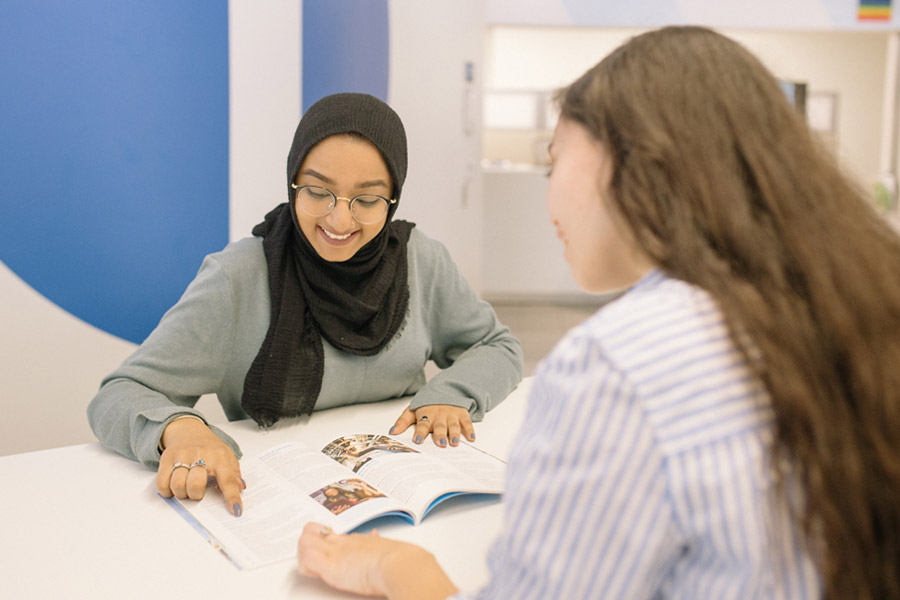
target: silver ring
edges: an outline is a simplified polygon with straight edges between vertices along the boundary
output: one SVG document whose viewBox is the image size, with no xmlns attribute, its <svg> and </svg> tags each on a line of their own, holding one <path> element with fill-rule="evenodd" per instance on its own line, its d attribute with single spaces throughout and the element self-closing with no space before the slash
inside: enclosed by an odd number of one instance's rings
<svg viewBox="0 0 900 600">
<path fill-rule="evenodd" d="M 176 461 L 173 466 L 171 470 L 172 474 L 178 468 L 184 468 L 189 469 L 191 468 L 187 465 L 179 461 Z"/>
<path fill-rule="evenodd" d="M 423 416 L 418 420 L 421 421 L 429 421 L 429 418 L 427 416 Z"/>
<path fill-rule="evenodd" d="M 205 462 L 205 460 L 201 458 L 191 464 L 191 465 L 187 468 L 192 469 L 196 467 L 201 467 L 205 469 L 207 468 Z"/>
<path fill-rule="evenodd" d="M 333 531 L 330 527 L 326 526 L 321 526 L 319 532 L 320 536 L 325 537 L 326 537 L 330 534 L 334 532 Z"/>
</svg>

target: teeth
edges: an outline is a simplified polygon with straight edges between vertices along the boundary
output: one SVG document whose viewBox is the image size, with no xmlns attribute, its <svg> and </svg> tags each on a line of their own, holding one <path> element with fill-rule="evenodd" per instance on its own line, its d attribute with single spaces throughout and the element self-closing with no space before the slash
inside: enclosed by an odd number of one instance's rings
<svg viewBox="0 0 900 600">
<path fill-rule="evenodd" d="M 326 235 L 332 239 L 337 240 L 344 240 L 348 238 L 352 235 L 352 232 L 346 234 L 341 236 L 334 234 L 323 228 L 322 229 Z"/>
</svg>

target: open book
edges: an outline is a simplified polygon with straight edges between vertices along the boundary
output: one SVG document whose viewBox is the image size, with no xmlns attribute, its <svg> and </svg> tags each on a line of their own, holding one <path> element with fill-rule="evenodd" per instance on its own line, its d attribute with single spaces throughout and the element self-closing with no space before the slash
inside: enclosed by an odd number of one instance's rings
<svg viewBox="0 0 900 600">
<path fill-rule="evenodd" d="M 244 508 L 242 517 L 229 514 L 223 496 L 210 490 L 201 501 L 168 499 L 217 548 L 242 569 L 257 567 L 295 557 L 298 538 L 305 524 L 312 520 L 331 527 L 335 532 L 344 533 L 378 517 L 397 514 L 415 525 L 437 504 L 450 497 L 465 493 L 498 494 L 502 492 L 506 465 L 503 461 L 462 441 L 458 447 L 439 448 L 430 443 L 412 447 L 391 436 L 355 433 L 335 439 L 320 450 L 293 443 L 276 446 L 255 457 L 244 457 L 241 462 L 242 475 L 248 486 L 242 495 Z"/>
</svg>

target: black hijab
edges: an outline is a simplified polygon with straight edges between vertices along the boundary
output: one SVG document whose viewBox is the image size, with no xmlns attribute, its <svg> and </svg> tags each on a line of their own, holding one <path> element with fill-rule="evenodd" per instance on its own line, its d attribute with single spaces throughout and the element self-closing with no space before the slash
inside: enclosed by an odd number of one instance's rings
<svg viewBox="0 0 900 600">
<path fill-rule="evenodd" d="M 388 344 L 404 322 L 409 299 L 406 246 L 413 223 L 391 220 L 399 204 L 391 204 L 384 228 L 346 262 L 330 262 L 321 258 L 302 232 L 295 217 L 292 185 L 307 154 L 317 143 L 332 135 L 351 133 L 363 136 L 379 149 L 392 178 L 393 197 L 399 199 L 407 168 L 406 132 L 398 115 L 385 103 L 367 94 L 343 93 L 325 97 L 309 107 L 296 130 L 287 163 L 288 202 L 275 207 L 252 232 L 262 238 L 268 273 L 271 313 L 269 327 L 259 351 L 245 378 L 241 406 L 258 423 L 267 428 L 282 418 L 311 413 L 320 392 L 324 369 L 323 338 L 339 350 L 362 356 L 376 355 Z"/>
</svg>

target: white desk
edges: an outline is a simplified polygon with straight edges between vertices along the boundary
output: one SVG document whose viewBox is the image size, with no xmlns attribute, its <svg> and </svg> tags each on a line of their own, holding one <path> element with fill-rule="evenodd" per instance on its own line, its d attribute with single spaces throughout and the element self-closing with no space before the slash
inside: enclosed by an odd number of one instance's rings
<svg viewBox="0 0 900 600">
<path fill-rule="evenodd" d="M 7 598 L 119 598 L 126 599 L 225 598 L 350 598 L 296 574 L 294 561 L 240 572 L 156 494 L 155 473 L 94 443 L 0 457 L 0 545 L 0 595 Z M 502 525 L 502 504 L 496 500 L 456 498 L 438 507 L 418 527 L 396 521 L 378 524 L 382 536 L 418 543 L 433 552 L 455 583 L 463 589 L 476 589 L 487 580 L 486 551 Z M 374 404 L 333 409 L 261 433 L 251 421 L 224 424 L 223 428 L 240 443 L 244 452 L 250 455 L 290 439 L 323 444 L 341 434 L 387 431 L 406 403 L 403 399 Z M 502 458 L 507 458 L 510 445 L 521 423 L 530 379 L 526 379 L 504 402 L 476 426 L 476 445 Z"/>
</svg>

